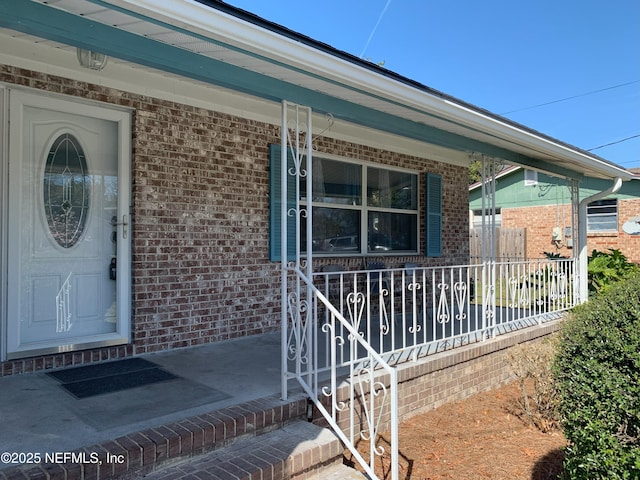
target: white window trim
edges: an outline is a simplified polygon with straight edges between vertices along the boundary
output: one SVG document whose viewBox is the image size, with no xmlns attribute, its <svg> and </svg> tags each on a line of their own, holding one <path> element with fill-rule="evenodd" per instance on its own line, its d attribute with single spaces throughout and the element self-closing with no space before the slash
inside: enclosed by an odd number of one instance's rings
<svg viewBox="0 0 640 480">
<path fill-rule="evenodd" d="M 420 255 L 420 222 L 422 210 L 420 202 L 421 172 L 417 170 L 377 163 L 371 161 L 355 159 L 327 153 L 314 152 L 314 159 L 325 159 L 362 166 L 361 181 L 361 205 L 343 205 L 324 202 L 312 202 L 312 207 L 323 208 L 337 208 L 347 210 L 356 210 L 361 212 L 360 223 L 360 251 L 355 253 L 346 253 L 342 254 L 333 252 L 314 252 L 313 255 L 319 257 L 352 256 L 360 256 L 364 257 L 375 256 Z M 411 215 L 416 216 L 416 250 L 394 250 L 387 252 L 368 252 L 368 219 L 370 211 Z M 371 207 L 367 206 L 367 185 L 369 168 L 385 169 L 391 171 L 406 173 L 415 176 L 416 180 L 415 200 L 417 208 L 412 210 L 403 210 L 392 208 Z M 307 206 L 307 198 L 300 198 L 301 206 Z"/>
</svg>

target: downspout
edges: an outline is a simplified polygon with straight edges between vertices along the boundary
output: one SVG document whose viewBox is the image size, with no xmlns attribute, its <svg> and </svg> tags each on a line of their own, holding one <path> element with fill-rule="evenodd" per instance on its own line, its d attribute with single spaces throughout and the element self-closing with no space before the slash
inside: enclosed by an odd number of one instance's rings
<svg viewBox="0 0 640 480">
<path fill-rule="evenodd" d="M 588 263 L 587 240 L 587 205 L 592 202 L 596 201 L 616 192 L 622 187 L 622 178 L 617 177 L 614 181 L 611 187 L 603 191 L 587 197 L 580 201 L 578 213 L 578 226 L 579 262 L 578 266 L 579 280 L 579 297 L 578 302 L 583 303 L 587 301 L 588 297 Z"/>
</svg>

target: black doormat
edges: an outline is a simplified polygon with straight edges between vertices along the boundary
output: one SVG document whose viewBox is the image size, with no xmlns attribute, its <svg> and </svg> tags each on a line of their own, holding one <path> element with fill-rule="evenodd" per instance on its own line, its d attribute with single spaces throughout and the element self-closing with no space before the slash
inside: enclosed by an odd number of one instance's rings
<svg viewBox="0 0 640 480">
<path fill-rule="evenodd" d="M 161 368 L 156 364 L 140 358 L 132 358 L 95 365 L 74 368 L 46 373 L 61 382 L 61 387 L 79 399 L 115 392 L 157 383 L 178 378 L 174 375 Z"/>
</svg>

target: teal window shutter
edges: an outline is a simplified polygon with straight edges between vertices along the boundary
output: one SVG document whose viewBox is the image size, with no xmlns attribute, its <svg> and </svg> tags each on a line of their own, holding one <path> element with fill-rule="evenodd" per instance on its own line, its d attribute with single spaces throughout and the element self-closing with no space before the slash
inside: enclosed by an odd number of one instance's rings
<svg viewBox="0 0 640 480">
<path fill-rule="evenodd" d="M 442 255 L 442 175 L 426 173 L 426 201 L 425 234 L 425 240 L 426 256 L 431 257 L 438 257 Z"/>
<path fill-rule="evenodd" d="M 281 145 L 275 144 L 269 144 L 270 168 L 269 192 L 270 198 L 270 261 L 281 261 L 281 153 Z M 288 226 L 287 231 L 287 260 L 295 260 L 295 255 L 296 238 L 295 235 L 295 217 L 287 217 Z M 296 177 L 289 175 L 287 185 L 287 209 L 296 207 L 295 196 L 295 186 Z M 288 152 L 287 159 L 288 167 L 293 167 L 293 156 Z"/>
</svg>

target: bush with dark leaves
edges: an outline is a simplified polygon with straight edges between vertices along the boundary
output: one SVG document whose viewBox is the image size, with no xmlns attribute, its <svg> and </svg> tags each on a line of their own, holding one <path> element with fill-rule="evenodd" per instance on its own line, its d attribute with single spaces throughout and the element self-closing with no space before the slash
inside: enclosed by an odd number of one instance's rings
<svg viewBox="0 0 640 480">
<path fill-rule="evenodd" d="M 587 303 L 576 308 L 564 325 L 554 365 L 554 373 L 560 396 L 560 412 L 563 431 L 568 441 L 565 459 L 565 475 L 571 479 L 597 480 L 640 479 L 640 275 L 634 274 L 608 287 Z"/>
</svg>

